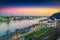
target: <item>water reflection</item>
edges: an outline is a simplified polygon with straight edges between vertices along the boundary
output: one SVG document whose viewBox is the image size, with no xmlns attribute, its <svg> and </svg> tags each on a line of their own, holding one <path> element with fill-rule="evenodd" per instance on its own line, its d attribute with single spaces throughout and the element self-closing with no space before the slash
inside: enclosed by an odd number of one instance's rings
<svg viewBox="0 0 60 40">
<path fill-rule="evenodd" d="M 6 34 L 7 30 L 11 30 L 9 31 L 12 32 L 16 30 L 14 29 L 19 29 L 24 28 L 33 24 L 36 24 L 37 22 L 38 21 L 28 20 L 24 20 L 20 21 L 16 20 L 17 21 L 12 20 L 14 21 L 2 22 L 0 24 L 0 36 L 3 36 L 1 35 Z"/>
<path fill-rule="evenodd" d="M 39 20 L 43 19 L 47 19 L 45 18 L 39 18 L 39 19 L 27 20 L 23 20 L 19 21 L 17 20 L 13 21 L 15 20 L 5 22 L 1 22 L 0 25 L 0 36 L 5 35 L 8 29 L 9 31 L 10 32 L 15 32 L 15 29 L 19 29 L 23 28 L 28 27 L 33 24 L 35 24 L 39 22 Z"/>
<path fill-rule="evenodd" d="M 1 35 L 6 34 L 6 30 L 7 32 L 9 25 L 8 27 L 9 23 L 10 22 L 1 22 L 0 25 L 0 36 L 3 36 Z"/>
</svg>

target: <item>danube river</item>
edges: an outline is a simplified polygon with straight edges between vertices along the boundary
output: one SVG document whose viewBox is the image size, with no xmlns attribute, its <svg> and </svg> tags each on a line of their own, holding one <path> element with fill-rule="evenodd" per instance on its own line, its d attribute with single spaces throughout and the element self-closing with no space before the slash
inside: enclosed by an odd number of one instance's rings
<svg viewBox="0 0 60 40">
<path fill-rule="evenodd" d="M 39 22 L 39 20 L 45 19 L 47 18 L 39 18 L 30 20 L 25 19 L 27 20 L 23 20 L 17 21 L 19 20 L 14 21 L 14 20 L 7 22 L 0 22 L 0 36 L 5 35 L 7 31 L 7 30 L 14 31 L 16 30 L 14 29 L 19 29 L 27 27 L 33 24 L 35 24 Z"/>
</svg>

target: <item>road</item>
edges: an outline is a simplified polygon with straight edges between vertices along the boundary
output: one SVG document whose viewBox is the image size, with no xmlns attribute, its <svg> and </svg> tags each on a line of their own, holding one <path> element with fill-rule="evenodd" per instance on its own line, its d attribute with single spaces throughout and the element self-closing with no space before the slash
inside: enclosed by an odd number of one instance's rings
<svg viewBox="0 0 60 40">
<path fill-rule="evenodd" d="M 36 28 L 29 29 L 31 30 L 27 33 L 23 34 L 20 35 L 20 34 L 13 37 L 12 39 L 15 40 L 19 39 L 25 36 L 34 32 L 38 29 L 39 29 L 41 25 L 37 26 L 34 27 Z"/>
</svg>

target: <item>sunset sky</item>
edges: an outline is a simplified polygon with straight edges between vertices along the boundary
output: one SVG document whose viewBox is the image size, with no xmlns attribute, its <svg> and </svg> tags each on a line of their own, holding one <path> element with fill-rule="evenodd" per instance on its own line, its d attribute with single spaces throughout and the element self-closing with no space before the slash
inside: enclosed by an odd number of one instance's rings
<svg viewBox="0 0 60 40">
<path fill-rule="evenodd" d="M 19 3 L 18 2 L 18 6 L 16 3 L 17 2 L 15 2 L 8 4 L 3 3 L 2 5 L 4 6 L 1 6 L 0 13 L 1 15 L 1 13 L 5 14 L 9 14 L 20 15 L 30 15 L 43 16 L 49 16 L 57 12 L 60 12 L 60 8 L 59 1 L 51 1 L 49 4 L 49 0 L 47 4 L 46 1 L 37 2 L 33 2 L 33 0 L 31 3 L 27 1 L 28 2 L 21 3 L 23 2 Z"/>
</svg>

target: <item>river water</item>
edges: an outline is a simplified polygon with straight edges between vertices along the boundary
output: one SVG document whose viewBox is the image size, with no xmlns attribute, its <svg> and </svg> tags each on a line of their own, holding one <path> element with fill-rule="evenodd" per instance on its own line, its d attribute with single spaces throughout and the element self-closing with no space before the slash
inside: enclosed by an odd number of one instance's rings
<svg viewBox="0 0 60 40">
<path fill-rule="evenodd" d="M 35 24 L 39 22 L 39 20 L 45 19 L 47 18 L 40 18 L 36 19 L 30 20 L 25 20 L 17 21 L 19 20 L 14 21 L 14 20 L 7 22 L 1 22 L 0 25 L 0 36 L 4 35 L 5 33 L 6 35 L 7 30 L 14 31 L 16 30 L 14 29 L 19 29 L 27 27 L 33 24 Z"/>
</svg>

